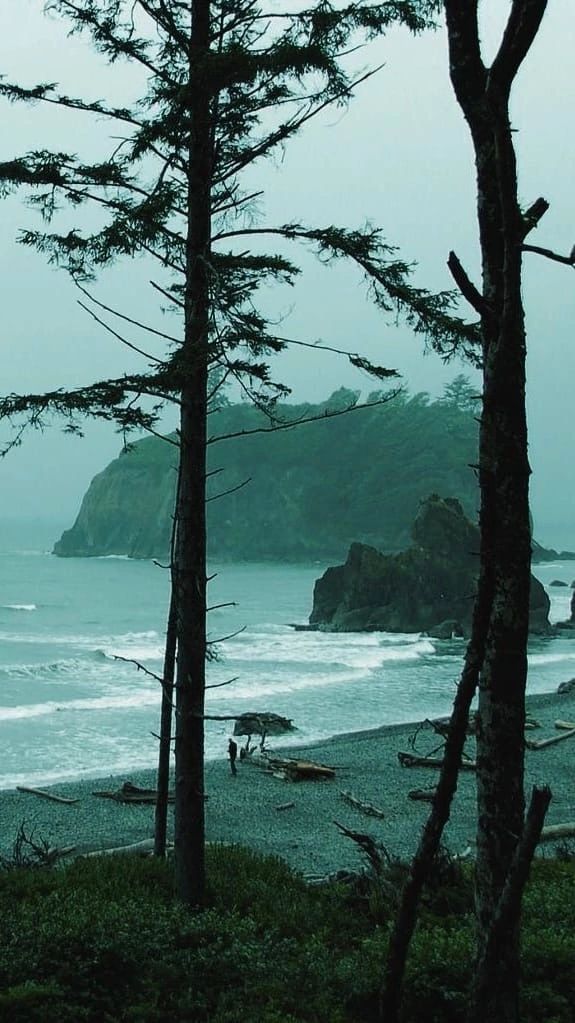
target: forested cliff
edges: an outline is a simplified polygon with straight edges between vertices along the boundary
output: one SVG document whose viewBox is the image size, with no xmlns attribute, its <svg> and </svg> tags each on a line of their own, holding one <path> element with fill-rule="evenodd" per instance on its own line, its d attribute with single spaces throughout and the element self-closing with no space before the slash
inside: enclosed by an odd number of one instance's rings
<svg viewBox="0 0 575 1023">
<path fill-rule="evenodd" d="M 357 540 L 384 550 L 397 550 L 409 545 L 411 526 L 421 499 L 434 492 L 459 498 L 468 514 L 476 518 L 476 479 L 470 466 L 476 459 L 477 428 L 467 385 L 449 386 L 443 398 L 432 402 L 427 395 L 399 396 L 385 404 L 274 433 L 265 432 L 231 438 L 210 446 L 210 470 L 223 470 L 211 476 L 211 495 L 240 488 L 209 503 L 209 546 L 211 558 L 231 560 L 315 560 L 344 556 L 351 542 Z M 165 557 L 168 551 L 176 476 L 176 448 L 152 436 L 134 444 L 94 478 L 84 498 L 76 522 L 55 545 L 54 552 L 61 556 L 90 556 L 122 554 L 138 558 Z M 269 426 L 265 416 L 251 405 L 229 405 L 209 417 L 212 437 Z M 342 389 L 321 405 L 282 405 L 275 410 L 278 419 L 299 419 L 345 406 L 352 394 Z"/>
</svg>

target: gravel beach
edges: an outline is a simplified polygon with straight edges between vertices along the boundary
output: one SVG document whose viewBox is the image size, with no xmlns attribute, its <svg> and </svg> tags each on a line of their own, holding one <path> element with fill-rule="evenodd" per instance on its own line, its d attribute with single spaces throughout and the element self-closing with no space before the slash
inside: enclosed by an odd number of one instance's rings
<svg viewBox="0 0 575 1023">
<path fill-rule="evenodd" d="M 311 759 L 336 768 L 335 780 L 316 782 L 289 782 L 275 777 L 249 762 L 238 763 L 238 776 L 232 776 L 227 760 L 206 762 L 207 836 L 209 841 L 242 844 L 283 858 L 294 868 L 307 874 L 322 874 L 343 868 L 357 869 L 360 860 L 353 844 L 338 831 L 334 821 L 382 840 L 391 854 L 408 858 L 413 852 L 430 806 L 408 799 L 408 790 L 433 786 L 437 772 L 432 768 L 401 768 L 396 754 L 401 750 L 412 751 L 411 740 L 418 726 L 405 724 L 338 736 L 314 746 L 287 749 L 285 756 Z M 53 793 L 79 800 L 67 806 L 14 790 L 0 791 L 0 852 L 9 853 L 21 822 L 38 837 L 58 846 L 76 845 L 77 853 L 140 841 L 153 835 L 153 806 L 124 805 L 92 795 L 97 790 L 119 788 L 126 777 L 103 777 L 49 787 Z M 533 784 L 549 783 L 553 796 L 546 824 L 575 821 L 575 737 L 544 749 L 526 751 L 526 793 Z M 460 852 L 473 843 L 475 826 L 475 777 L 472 771 L 462 771 L 444 842 L 452 852 Z M 528 739 L 542 739 L 561 734 L 553 727 L 556 719 L 575 721 L 575 693 L 562 696 L 554 694 L 530 697 L 527 710 L 542 726 L 527 734 Z M 342 789 L 384 810 L 384 820 L 369 817 L 352 807 L 341 796 Z M 440 740 L 428 726 L 417 735 L 416 751 L 423 755 L 433 752 Z M 141 786 L 155 785 L 154 771 L 135 772 L 129 780 Z M 474 756 L 474 740 L 468 740 L 468 756 Z M 273 752 L 282 753 L 279 740 Z M 293 807 L 277 809 L 290 802 Z"/>
</svg>

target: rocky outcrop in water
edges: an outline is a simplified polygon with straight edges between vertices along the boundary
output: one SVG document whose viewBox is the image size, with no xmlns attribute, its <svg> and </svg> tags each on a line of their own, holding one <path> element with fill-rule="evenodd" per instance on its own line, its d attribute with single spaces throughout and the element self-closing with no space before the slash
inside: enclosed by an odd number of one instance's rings
<svg viewBox="0 0 575 1023">
<path fill-rule="evenodd" d="M 459 500 L 433 495 L 422 502 L 412 530 L 413 545 L 397 555 L 385 555 L 373 547 L 358 543 L 352 544 L 345 564 L 328 569 L 315 584 L 310 626 L 332 631 L 361 631 L 424 632 L 444 638 L 454 635 L 467 635 L 470 629 L 478 567 L 479 529 L 466 517 Z M 541 583 L 532 576 L 530 627 L 533 632 L 545 633 L 549 630 L 548 617 L 550 602 Z"/>
</svg>

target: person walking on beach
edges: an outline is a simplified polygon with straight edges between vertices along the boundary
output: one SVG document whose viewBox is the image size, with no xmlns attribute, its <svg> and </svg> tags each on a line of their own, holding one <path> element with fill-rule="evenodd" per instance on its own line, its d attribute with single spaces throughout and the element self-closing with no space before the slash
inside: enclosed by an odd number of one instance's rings
<svg viewBox="0 0 575 1023">
<path fill-rule="evenodd" d="M 230 738 L 228 744 L 228 752 L 230 763 L 231 772 L 234 777 L 237 773 L 236 763 L 237 755 L 238 748 L 236 743 L 233 738 Z"/>
</svg>

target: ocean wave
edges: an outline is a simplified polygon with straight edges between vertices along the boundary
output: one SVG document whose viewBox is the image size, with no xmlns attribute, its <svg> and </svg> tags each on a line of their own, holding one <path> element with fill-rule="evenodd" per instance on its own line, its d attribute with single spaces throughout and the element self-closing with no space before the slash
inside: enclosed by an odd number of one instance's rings
<svg viewBox="0 0 575 1023">
<path fill-rule="evenodd" d="M 58 676 L 74 675 L 80 679 L 88 676 L 96 678 L 103 678 L 112 674 L 115 678 L 119 672 L 132 670 L 128 665 L 124 665 L 111 654 L 99 649 L 87 651 L 79 657 L 62 658 L 51 661 L 23 663 L 16 663 L 0 666 L 0 677 L 42 679 Z"/>
<path fill-rule="evenodd" d="M 232 642 L 223 646 L 228 662 L 272 663 L 277 661 L 290 665 L 292 670 L 298 666 L 313 663 L 371 670 L 382 666 L 387 662 L 416 660 L 422 657 L 434 655 L 436 651 L 432 640 L 418 636 L 408 642 L 381 642 L 373 637 L 368 644 L 354 634 L 341 634 L 297 633 L 272 635 L 254 633 L 245 635 L 243 643 Z M 318 641 L 318 636 L 327 637 Z"/>
<path fill-rule="evenodd" d="M 128 632 L 115 635 L 81 634 L 67 634 L 19 633 L 0 629 L 0 640 L 27 645 L 46 645 L 64 647 L 75 647 L 99 655 L 103 653 L 107 656 L 119 655 L 139 659 L 157 659 L 163 655 L 163 639 L 157 630 L 149 630 L 138 632 Z"/>
<path fill-rule="evenodd" d="M 13 707 L 0 706 L 0 722 L 4 722 L 43 717 L 60 712 L 65 713 L 79 711 L 83 712 L 130 709 L 158 706 L 159 702 L 159 686 L 153 688 L 141 690 L 131 695 L 106 696 L 78 699 L 65 702 L 48 701 L 44 703 L 17 706 Z"/>
<path fill-rule="evenodd" d="M 77 673 L 86 668 L 86 662 L 78 658 L 72 658 L 68 659 L 62 659 L 51 662 L 7 665 L 0 667 L 0 676 L 6 676 L 12 678 L 36 678 L 48 675 L 48 676 L 64 674 Z"/>
<path fill-rule="evenodd" d="M 108 555 L 94 556 L 93 560 L 114 560 L 127 561 L 132 560 L 129 555 L 121 554 L 123 555 L 115 554 L 110 554 Z"/>
<path fill-rule="evenodd" d="M 247 679 L 240 676 L 229 688 L 224 687 L 220 689 L 208 690 L 207 696 L 208 702 L 230 702 L 230 693 L 235 701 L 246 699 L 252 701 L 261 697 L 273 697 L 280 695 L 356 682 L 365 679 L 366 672 L 361 670 L 354 671 L 328 671 L 321 673 L 296 675 L 289 678 L 282 673 L 281 677 L 263 679 L 251 677 Z"/>
<path fill-rule="evenodd" d="M 529 666 L 539 666 L 549 664 L 554 664 L 564 662 L 571 662 L 575 661 L 575 649 L 574 651 L 561 653 L 531 654 L 528 655 L 528 662 Z"/>
<path fill-rule="evenodd" d="M 6 610 L 23 611 L 33 611 L 37 610 L 37 605 L 33 603 L 29 604 L 25 604 L 15 603 L 13 604 L 9 603 L 0 605 L 1 608 Z"/>
</svg>

